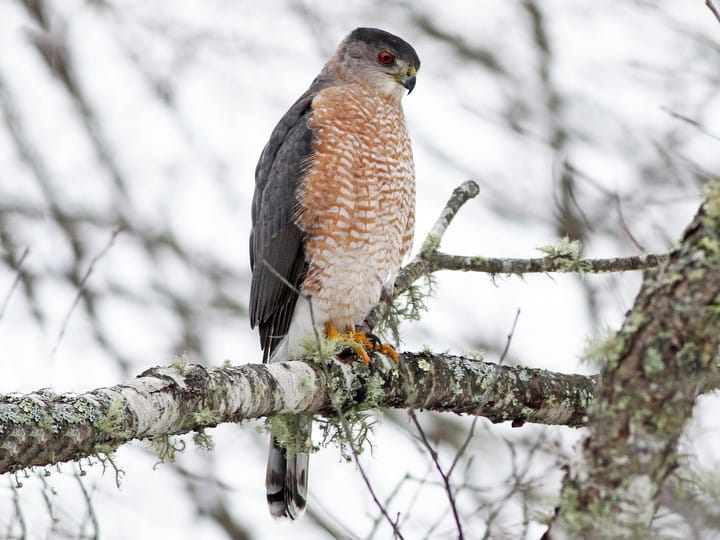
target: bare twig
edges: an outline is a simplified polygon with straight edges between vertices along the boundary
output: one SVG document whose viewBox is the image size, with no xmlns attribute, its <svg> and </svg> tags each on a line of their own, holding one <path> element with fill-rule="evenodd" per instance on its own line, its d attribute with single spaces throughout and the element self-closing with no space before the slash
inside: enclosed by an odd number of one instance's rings
<svg viewBox="0 0 720 540">
<path fill-rule="evenodd" d="M 17 262 L 14 266 L 15 267 L 16 275 L 14 280 L 5 296 L 1 305 L 0 306 L 0 322 L 2 321 L 5 311 L 9 303 L 11 297 L 14 291 L 17 287 L 21 280 L 22 276 L 21 269 L 24 262 L 29 253 L 29 247 L 26 247 L 23 251 L 20 257 Z"/>
<path fill-rule="evenodd" d="M 420 252 L 413 260 L 401 269 L 395 280 L 392 297 L 395 298 L 407 290 L 414 282 L 423 277 L 442 270 L 482 272 L 492 274 L 559 273 L 599 273 L 643 270 L 658 266 L 668 259 L 668 254 L 648 254 L 635 256 L 592 259 L 576 259 L 560 256 L 551 256 L 539 258 L 494 258 L 479 256 L 468 256 L 450 255 L 437 250 L 450 223 L 464 204 L 479 193 L 479 189 L 474 181 L 467 181 L 454 190 L 443 210 L 424 241 Z M 379 311 L 374 308 L 367 319 L 374 323 Z"/>
<path fill-rule="evenodd" d="M 395 282 L 395 296 L 401 293 L 421 277 L 442 270 L 468 271 L 481 272 L 492 274 L 560 273 L 601 273 L 642 270 L 656 267 L 667 260 L 668 254 L 650 254 L 626 257 L 591 259 L 580 259 L 573 261 L 563 257 L 549 257 L 522 259 L 512 258 L 499 259 L 476 256 L 465 256 L 451 255 L 440 252 L 434 252 L 410 263 L 401 270 Z"/>
<path fill-rule="evenodd" d="M 42 496 L 47 512 L 52 524 L 51 528 L 49 532 L 51 537 L 55 533 L 59 522 L 59 519 L 53 505 L 52 496 L 56 495 L 55 489 L 47 480 L 45 476 L 41 474 L 38 476 L 42 484 Z"/>
<path fill-rule="evenodd" d="M 410 476 L 407 472 L 398 482 L 391 492 L 386 498 L 384 505 L 385 506 L 389 505 L 395 498 L 399 494 L 401 489 L 410 478 Z M 372 527 L 367 535 L 366 534 L 365 540 L 372 540 L 383 518 L 382 513 L 374 519 Z M 407 511 L 402 519 L 407 520 Z M 398 519 L 398 526 L 400 522 Z"/>
<path fill-rule="evenodd" d="M 380 301 L 368 314 L 365 320 L 369 325 L 374 326 L 381 317 L 382 309 L 382 303 L 391 304 L 393 299 L 409 288 L 415 281 L 424 275 L 430 274 L 436 270 L 423 271 L 427 263 L 426 259 L 435 254 L 448 227 L 463 205 L 479 193 L 479 187 L 475 181 L 469 180 L 454 189 L 444 208 L 424 240 L 420 251 L 411 262 L 401 269 L 391 289 L 383 292 L 383 296 Z M 396 341 L 399 341 L 399 336 L 395 335 Z"/>
<path fill-rule="evenodd" d="M 616 192 L 615 199 L 617 212 L 621 227 L 627 236 L 636 247 L 642 252 L 646 252 L 644 247 L 631 232 L 624 218 L 621 201 L 619 196 Z"/>
<path fill-rule="evenodd" d="M 51 358 L 54 358 L 67 329 L 71 315 L 82 297 L 88 280 L 94 270 L 97 263 L 108 251 L 112 246 L 116 238 L 121 231 L 121 227 L 115 227 L 112 232 L 110 238 L 105 246 L 91 260 L 87 270 L 79 283 L 77 292 L 70 308 L 64 318 L 56 341 L 51 352 Z"/>
<path fill-rule="evenodd" d="M 700 132 L 717 141 L 720 141 L 720 136 L 717 135 L 708 130 L 702 123 L 686 115 L 677 112 L 667 107 L 661 107 L 662 110 L 666 112 L 671 116 L 688 124 L 699 130 Z M 716 10 L 718 6 L 714 6 L 710 9 Z"/>
<path fill-rule="evenodd" d="M 403 540 L 404 536 L 400 532 L 398 523 L 400 515 L 399 512 L 395 519 L 391 518 L 387 511 L 375 492 L 365 471 L 359 459 L 359 454 L 352 438 L 352 434 L 346 418 L 341 409 L 338 406 L 336 409 L 338 417 L 341 423 L 347 442 L 351 449 L 353 460 L 361 475 L 375 504 L 391 527 L 392 528 L 394 537 Z"/>
<path fill-rule="evenodd" d="M 403 522 L 409 522 L 413 510 L 420 499 L 420 497 L 426 485 L 431 484 L 428 480 L 434 467 L 428 463 L 428 467 L 422 477 L 415 477 L 406 473 L 406 477 L 416 483 L 416 488 L 413 494 L 407 499 L 408 503 L 404 511 Z"/>
<path fill-rule="evenodd" d="M 479 191 L 479 186 L 475 181 L 469 180 L 455 188 L 445 207 L 431 229 L 426 238 L 421 249 L 421 254 L 436 251 L 448 227 L 462 206 L 468 201 L 478 195 Z"/>
<path fill-rule="evenodd" d="M 458 512 L 455 497 L 450 481 L 450 473 L 446 474 L 439 462 L 439 458 L 437 453 L 428 440 L 425 433 L 416 416 L 414 410 L 408 411 L 410 417 L 417 429 L 423 444 L 429 453 L 434 464 L 442 480 L 453 515 L 455 522 L 459 540 L 465 539 L 462 526 L 462 522 Z"/>
<path fill-rule="evenodd" d="M 80 531 L 79 538 L 91 538 L 94 540 L 99 540 L 99 524 L 94 509 L 92 501 L 92 495 L 88 491 L 83 482 L 82 476 L 84 475 L 83 472 L 74 474 L 79 486 L 87 508 L 88 514 L 87 518 L 92 525 L 93 530 L 92 535 L 86 535 L 83 531 L 85 527 L 85 522 L 80 524 Z"/>
<path fill-rule="evenodd" d="M 12 493 L 15 521 L 17 522 L 20 529 L 20 534 L 18 537 L 23 539 L 27 537 L 27 526 L 20 502 L 19 495 L 19 486 L 17 481 L 8 476 L 8 482 Z M 11 531 L 13 521 L 10 519 L 8 526 L 8 538 L 12 538 Z"/>
<path fill-rule="evenodd" d="M 499 359 L 498 366 L 502 365 L 508 353 L 520 315 L 520 309 L 517 309 L 510 331 L 507 336 L 506 340 L 506 344 L 503 350 Z"/>
<path fill-rule="evenodd" d="M 394 537 L 405 540 L 399 529 L 398 523 L 399 519 L 399 515 L 393 520 L 379 499 L 359 459 L 359 452 L 354 443 L 351 430 L 344 413 L 339 404 L 333 401 L 332 405 L 341 424 L 346 441 L 350 448 L 356 466 L 375 504 L 378 508 L 382 515 L 392 528 Z M 311 322 L 314 332 L 318 354 L 322 354 L 321 338 L 315 318 L 311 296 L 305 297 L 309 303 L 309 307 Z M 329 377 L 330 375 L 328 367 L 322 363 L 322 369 Z"/>
<path fill-rule="evenodd" d="M 718 20 L 720 23 L 720 6 L 717 1 L 718 0 L 706 0 L 706 4 L 707 6 L 712 12 Z"/>
<path fill-rule="evenodd" d="M 457 464 L 469 445 L 469 444 L 473 437 L 478 417 L 474 417 L 472 422 L 467 436 L 465 440 L 461 446 L 458 450 L 454 459 L 447 473 L 448 477 L 451 476 Z"/>
</svg>

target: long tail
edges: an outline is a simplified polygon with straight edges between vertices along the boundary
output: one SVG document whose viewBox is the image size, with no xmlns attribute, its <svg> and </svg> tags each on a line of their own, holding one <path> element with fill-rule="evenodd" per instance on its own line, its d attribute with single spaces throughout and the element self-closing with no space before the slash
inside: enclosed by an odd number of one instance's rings
<svg viewBox="0 0 720 540">
<path fill-rule="evenodd" d="M 276 518 L 287 518 L 294 520 L 301 516 L 305 509 L 307 498 L 309 454 L 288 454 L 286 450 L 280 446 L 275 438 L 271 438 L 266 477 L 266 490 L 269 509 L 272 516 Z"/>
</svg>

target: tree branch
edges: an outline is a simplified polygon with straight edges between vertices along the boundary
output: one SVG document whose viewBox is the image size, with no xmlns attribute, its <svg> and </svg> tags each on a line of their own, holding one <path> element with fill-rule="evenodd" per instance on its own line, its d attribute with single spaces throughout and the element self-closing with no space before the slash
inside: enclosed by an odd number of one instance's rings
<svg viewBox="0 0 720 540">
<path fill-rule="evenodd" d="M 338 403 L 344 409 L 386 407 L 422 409 L 481 415 L 495 422 L 512 421 L 515 426 L 527 422 L 579 426 L 583 424 L 588 404 L 591 400 L 594 382 L 592 377 L 554 373 L 543 370 L 503 366 L 448 355 L 425 353 L 404 353 L 398 365 L 378 355 L 368 370 L 357 362 L 352 365 L 336 361 L 323 365 L 300 361 L 207 369 L 199 365 L 183 364 L 149 369 L 134 380 L 113 387 L 97 389 L 83 394 L 55 394 L 46 389 L 27 395 L 11 394 L 0 397 L 0 473 L 109 453 L 129 440 L 180 434 L 223 423 L 288 413 L 310 412 L 332 416 Z"/>
<path fill-rule="evenodd" d="M 544 538 L 651 538 L 650 524 L 655 512 L 663 483 L 677 465 L 677 444 L 697 398 L 717 376 L 716 361 L 720 338 L 720 182 L 714 181 L 708 185 L 707 199 L 686 231 L 681 244 L 657 272 L 647 273 L 632 310 L 609 348 L 609 355 L 598 385 L 596 401 L 591 408 L 587 435 L 582 445 L 582 454 L 571 464 L 563 486 L 558 515 Z"/>
<path fill-rule="evenodd" d="M 451 255 L 436 251 L 418 258 L 404 267 L 395 281 L 395 291 L 402 292 L 422 276 L 443 270 L 483 272 L 493 274 L 560 273 L 598 273 L 643 270 L 656 267 L 667 260 L 668 254 L 652 254 L 624 257 L 593 259 L 575 259 L 560 256 L 524 259 L 510 258 L 489 258 L 478 256 L 467 256 Z"/>
<path fill-rule="evenodd" d="M 718 5 L 717 0 L 706 0 L 706 4 L 707 6 L 715 16 L 718 20 L 720 23 L 720 5 Z"/>
<path fill-rule="evenodd" d="M 398 273 L 394 283 L 393 297 L 399 296 L 421 277 L 443 270 L 484 272 L 490 274 L 561 273 L 596 273 L 643 270 L 656 267 L 667 260 L 668 254 L 648 254 L 636 256 L 594 259 L 580 259 L 579 254 L 579 243 L 576 247 L 567 242 L 566 247 L 577 248 L 577 252 L 571 250 L 562 250 L 563 244 L 558 248 L 543 249 L 551 254 L 545 257 L 525 259 L 451 255 L 438 251 L 441 241 L 450 224 L 462 206 L 479 193 L 479 186 L 473 181 L 466 181 L 455 189 L 422 245 L 420 253 Z M 377 317 L 376 309 L 368 319 L 374 322 Z"/>
</svg>

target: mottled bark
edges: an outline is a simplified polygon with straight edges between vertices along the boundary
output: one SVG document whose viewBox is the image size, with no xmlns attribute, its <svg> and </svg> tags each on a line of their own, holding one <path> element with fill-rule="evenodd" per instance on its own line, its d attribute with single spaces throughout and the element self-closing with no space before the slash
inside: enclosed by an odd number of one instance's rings
<svg viewBox="0 0 720 540">
<path fill-rule="evenodd" d="M 150 369 L 127 383 L 82 394 L 56 395 L 47 390 L 25 395 L 0 396 L 0 472 L 14 471 L 25 467 L 51 464 L 109 452 L 129 440 L 179 434 L 222 423 L 287 413 L 308 412 L 333 415 L 336 409 L 386 407 L 422 409 L 481 415 L 495 422 L 510 421 L 517 425 L 527 422 L 576 426 L 583 425 L 587 406 L 592 398 L 593 378 L 576 375 L 557 374 L 542 370 L 503 366 L 447 355 L 424 353 L 402 355 L 399 365 L 378 356 L 367 370 L 361 363 L 331 362 L 322 364 L 300 361 L 207 369 L 198 365 L 177 365 Z"/>
<path fill-rule="evenodd" d="M 712 182 L 708 191 L 708 198 L 687 230 L 680 245 L 658 270 L 647 273 L 633 308 L 611 346 L 607 364 L 599 380 L 596 399 L 591 408 L 587 434 L 577 459 L 571 463 L 562 491 L 558 514 L 548 533 L 547 538 L 644 538 L 652 536 L 650 526 L 662 484 L 677 464 L 677 443 L 692 412 L 696 398 L 716 376 L 715 367 L 720 335 L 720 184 Z"/>
<path fill-rule="evenodd" d="M 439 251 L 424 253 L 404 268 L 395 281 L 395 290 L 401 292 L 421 277 L 442 270 L 482 272 L 492 274 L 564 273 L 601 273 L 642 270 L 656 267 L 668 259 L 666 254 L 652 254 L 624 257 L 618 257 L 599 259 L 584 259 L 565 256 L 551 256 L 527 259 L 507 258 L 493 258 L 478 256 L 464 256 L 447 254 Z"/>
</svg>

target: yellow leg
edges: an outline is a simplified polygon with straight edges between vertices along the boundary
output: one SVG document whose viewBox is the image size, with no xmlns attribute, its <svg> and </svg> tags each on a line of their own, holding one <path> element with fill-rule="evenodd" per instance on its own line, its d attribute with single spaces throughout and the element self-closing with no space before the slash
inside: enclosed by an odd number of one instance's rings
<svg viewBox="0 0 720 540">
<path fill-rule="evenodd" d="M 340 334 L 337 330 L 332 323 L 328 322 L 329 323 L 325 323 L 325 331 L 327 339 L 330 340 L 338 339 L 341 335 Z"/>
<path fill-rule="evenodd" d="M 331 323 L 325 323 L 325 330 L 328 339 L 341 339 L 351 344 L 356 356 L 362 361 L 365 366 L 369 365 L 370 360 L 368 352 L 376 351 L 388 356 L 395 362 L 399 362 L 399 355 L 392 346 L 386 343 L 375 343 L 366 333 L 355 331 L 352 327 L 346 328 L 345 332 L 341 334 L 337 330 Z"/>
</svg>

